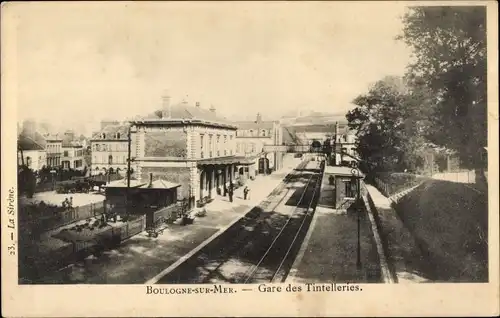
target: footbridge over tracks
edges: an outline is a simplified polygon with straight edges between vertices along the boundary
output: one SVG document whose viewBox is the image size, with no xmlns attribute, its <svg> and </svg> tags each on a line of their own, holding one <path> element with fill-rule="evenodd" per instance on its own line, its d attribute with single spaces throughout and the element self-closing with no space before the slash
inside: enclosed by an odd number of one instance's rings
<svg viewBox="0 0 500 318">
<path fill-rule="evenodd" d="M 305 153 L 318 152 L 316 153 L 322 152 L 322 148 L 314 149 L 309 145 L 264 145 L 263 150 L 265 152 L 273 152 L 294 153 Z"/>
</svg>

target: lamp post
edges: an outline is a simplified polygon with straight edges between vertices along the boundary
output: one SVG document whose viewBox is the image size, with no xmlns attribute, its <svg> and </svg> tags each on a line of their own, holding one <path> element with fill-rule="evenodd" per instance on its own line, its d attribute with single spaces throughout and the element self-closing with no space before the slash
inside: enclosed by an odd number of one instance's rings
<svg viewBox="0 0 500 318">
<path fill-rule="evenodd" d="M 354 180 L 353 185 L 355 181 L 356 183 L 357 196 L 355 208 L 356 206 L 357 220 L 357 256 L 356 265 L 358 270 L 362 268 L 361 260 L 361 256 L 360 235 L 360 173 L 358 169 L 354 168 L 350 170 Z"/>
</svg>

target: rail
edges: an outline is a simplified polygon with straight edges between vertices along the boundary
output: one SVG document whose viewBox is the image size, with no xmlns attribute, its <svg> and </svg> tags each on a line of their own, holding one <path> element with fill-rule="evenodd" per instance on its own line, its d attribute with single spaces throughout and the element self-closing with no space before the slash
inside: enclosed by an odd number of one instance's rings
<svg viewBox="0 0 500 318">
<path fill-rule="evenodd" d="M 297 231 L 287 251 L 279 265 L 278 268 L 273 275 L 270 282 L 274 282 L 285 262 L 287 260 L 290 253 L 304 225 L 306 220 L 307 220 L 307 215 L 303 218 L 303 219 L 298 230 Z M 318 188 L 318 185 L 322 184 L 321 183 L 321 176 L 320 176 L 316 183 L 313 193 L 312 199 L 307 209 L 307 214 L 309 213 L 314 202 Z M 286 277 L 286 275 L 285 275 L 281 278 L 281 282 L 283 282 Z"/>
<path fill-rule="evenodd" d="M 248 283 L 252 279 L 264 260 L 265 260 L 271 250 L 274 248 L 277 241 L 281 236 L 283 232 L 293 218 L 299 210 L 299 206 L 303 201 L 310 185 L 315 175 L 311 175 L 302 194 L 293 211 L 268 248 L 257 264 L 249 271 L 245 274 L 245 278 L 244 283 Z M 307 214 L 311 208 L 318 184 L 320 184 L 320 176 L 315 182 L 315 188 L 313 194 L 313 198 L 307 207 L 306 214 L 303 219 L 301 225 L 296 234 L 292 242 L 289 247 L 285 256 L 281 262 L 278 268 L 274 273 L 271 279 L 272 282 L 277 275 L 277 274 L 281 269 L 289 254 L 301 230 L 306 219 Z M 278 206 L 277 204 L 275 208 Z"/>
</svg>

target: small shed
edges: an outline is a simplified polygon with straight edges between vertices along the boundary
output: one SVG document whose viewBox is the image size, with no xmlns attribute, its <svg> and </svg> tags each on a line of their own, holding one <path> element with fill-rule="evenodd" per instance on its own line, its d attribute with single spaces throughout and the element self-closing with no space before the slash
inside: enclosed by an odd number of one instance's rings
<svg viewBox="0 0 500 318">
<path fill-rule="evenodd" d="M 161 209 L 177 203 L 177 193 L 178 189 L 181 185 L 158 178 L 154 180 L 152 172 L 149 177 L 149 181 L 144 182 L 131 177 L 130 186 L 127 191 L 127 179 L 118 180 L 111 182 L 105 186 L 106 192 L 106 200 L 109 209 L 115 209 L 117 213 L 124 212 L 127 200 L 127 192 L 130 206 L 129 213 L 134 214 L 143 214 L 148 211 Z"/>
<path fill-rule="evenodd" d="M 341 211 L 346 211 L 355 202 L 357 197 L 358 186 L 357 179 L 359 178 L 363 180 L 364 176 L 359 169 L 339 166 L 326 166 L 325 169 L 322 183 L 320 197 L 318 203 L 319 208 Z"/>
</svg>

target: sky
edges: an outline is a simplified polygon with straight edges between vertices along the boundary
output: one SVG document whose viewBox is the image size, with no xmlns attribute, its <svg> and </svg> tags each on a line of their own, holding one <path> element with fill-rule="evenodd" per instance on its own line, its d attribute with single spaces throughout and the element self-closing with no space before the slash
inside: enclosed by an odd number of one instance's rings
<svg viewBox="0 0 500 318">
<path fill-rule="evenodd" d="M 254 2 L 222 3 L 203 2 L 95 3 L 29 3 L 18 3 L 16 34 L 18 120 L 31 119 L 46 121 L 57 127 L 74 128 L 87 134 L 96 129 L 101 119 L 118 119 L 147 114 L 161 107 L 161 96 L 167 91 L 174 103 L 184 99 L 208 108 L 212 105 L 227 118 L 238 120 L 254 117 L 260 111 L 264 119 L 277 117 L 298 110 L 343 113 L 353 107 L 351 101 L 358 95 L 367 91 L 369 85 L 387 75 L 403 75 L 410 56 L 410 50 L 402 43 L 394 39 L 401 31 L 401 17 L 405 11 L 403 5 L 397 3 L 305 2 L 301 3 L 273 2 L 264 3 Z"/>
</svg>

